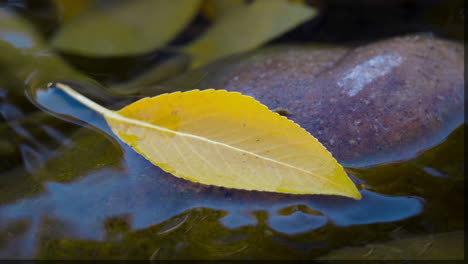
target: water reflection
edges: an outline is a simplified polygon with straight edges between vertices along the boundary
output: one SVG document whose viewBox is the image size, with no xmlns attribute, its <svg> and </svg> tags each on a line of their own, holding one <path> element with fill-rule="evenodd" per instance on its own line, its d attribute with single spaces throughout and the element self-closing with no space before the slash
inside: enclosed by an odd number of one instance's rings
<svg viewBox="0 0 468 264">
<path fill-rule="evenodd" d="M 193 232 L 211 236 L 216 241 L 211 245 L 228 255 L 248 251 L 242 235 L 248 236 L 250 241 L 259 231 L 262 240 L 285 242 L 289 239 L 283 236 L 307 233 L 322 229 L 339 230 L 348 227 L 359 226 L 365 230 L 370 228 L 364 225 L 399 221 L 420 214 L 424 205 L 423 199 L 414 197 L 384 195 L 366 190 L 361 191 L 363 199 L 359 201 L 343 197 L 315 195 L 294 195 L 233 190 L 201 185 L 177 178 L 151 164 L 125 144 L 107 135 L 112 135 L 104 120 L 99 116 L 59 91 L 53 89 L 38 91 L 36 100 L 43 107 L 75 122 L 83 121 L 89 124 L 83 136 L 90 145 L 81 151 L 67 152 L 79 147 L 84 143 L 66 144 L 59 157 L 70 156 L 69 164 L 45 165 L 46 171 L 31 173 L 34 183 L 42 188 L 41 193 L 29 198 L 20 198 L 0 208 L 0 230 L 8 230 L 9 226 L 22 222 L 27 223 L 21 233 L 0 243 L 0 257 L 29 257 L 39 254 L 37 246 L 43 243 L 45 238 L 76 241 L 121 241 L 142 231 L 154 238 L 163 239 L 166 234 L 189 228 Z M 306 248 L 325 247 L 332 236 L 322 235 L 307 244 Z M 173 256 L 175 248 L 184 248 L 181 243 L 172 248 L 158 249 L 154 257 Z M 194 240 L 186 243 L 202 243 L 204 247 L 211 244 L 202 237 L 195 236 Z M 110 155 L 114 158 L 100 160 L 92 156 L 94 152 Z M 215 217 L 211 223 L 217 228 L 207 227 L 201 224 L 211 216 Z M 220 241 L 228 236 L 232 246 L 223 247 Z M 173 239 L 184 241 L 187 234 L 183 233 Z M 236 232 L 239 239 L 242 243 L 233 238 Z M 115 232 L 115 225 L 120 226 L 119 232 Z M 90 132 L 88 127 L 98 132 Z M 205 249 L 212 252 L 217 250 Z"/>
<path fill-rule="evenodd" d="M 20 33 L 21 32 L 7 32 L 2 34 L 1 35 L 1 39 L 6 42 L 9 43 L 17 48 L 21 49 L 25 49 L 33 47 L 35 43 L 28 35 Z"/>
</svg>

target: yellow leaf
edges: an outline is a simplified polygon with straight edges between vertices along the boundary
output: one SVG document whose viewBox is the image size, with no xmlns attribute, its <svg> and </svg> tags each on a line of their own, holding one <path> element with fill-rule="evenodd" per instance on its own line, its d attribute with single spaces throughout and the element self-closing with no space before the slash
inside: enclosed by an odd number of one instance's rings
<svg viewBox="0 0 468 264">
<path fill-rule="evenodd" d="M 255 48 L 282 34 L 316 15 L 316 10 L 305 5 L 288 2 L 284 0 L 257 0 L 255 2 L 232 9 L 224 15 L 205 33 L 193 42 L 181 48 L 186 52 L 194 57 L 193 67 L 199 66 L 216 59 Z"/>
<path fill-rule="evenodd" d="M 102 107 L 79 94 L 66 85 L 58 83 L 57 87 L 76 99 L 104 116 L 113 132 L 127 144 L 154 164 L 178 177 L 205 184 L 240 189 L 301 194 L 334 194 L 360 199 L 360 194 L 343 169 L 326 149 L 313 137 L 308 132 L 292 121 L 271 111 L 265 106 L 251 97 L 235 92 L 229 92 L 222 90 L 196 90 L 159 95 L 155 97 L 142 99 L 125 107 L 119 111 L 112 111 Z"/>
<path fill-rule="evenodd" d="M 85 10 L 90 6 L 90 0 L 53 0 L 53 2 L 55 5 L 62 19 L 62 22 L 66 23 L 81 13 Z"/>
<path fill-rule="evenodd" d="M 170 41 L 181 31 L 185 28 L 198 12 L 200 5 L 200 0 L 140 0 L 136 1 L 99 1 L 61 27 L 51 40 L 52 46 L 67 52 L 90 56 L 119 56 L 140 55 L 162 47 Z"/>
<path fill-rule="evenodd" d="M 202 5 L 201 9 L 202 13 L 210 19 L 213 20 L 217 19 L 221 17 L 232 9 L 237 8 L 246 4 L 244 0 L 205 0 Z"/>
<path fill-rule="evenodd" d="M 218 19 L 227 13 L 236 8 L 247 5 L 249 1 L 247 0 L 205 0 L 201 7 L 201 11 L 205 16 L 211 20 L 215 20 Z M 304 4 L 304 0 L 289 0 L 290 3 Z"/>
</svg>

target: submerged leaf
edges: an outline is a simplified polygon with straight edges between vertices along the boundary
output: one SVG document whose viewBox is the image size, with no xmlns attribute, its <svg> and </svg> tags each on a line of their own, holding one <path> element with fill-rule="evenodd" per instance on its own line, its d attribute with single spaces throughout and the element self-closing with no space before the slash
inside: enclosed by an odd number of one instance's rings
<svg viewBox="0 0 468 264">
<path fill-rule="evenodd" d="M 52 40 L 53 46 L 66 51 L 91 56 L 120 56 L 133 55 L 145 53 L 161 47 L 166 44 L 187 25 L 197 12 L 199 5 L 199 0 L 140 0 L 138 1 L 126 1 L 122 3 L 113 3 L 114 6 L 94 6 L 83 13 L 62 27 Z"/>
<path fill-rule="evenodd" d="M 246 1 L 244 0 L 205 0 L 202 5 L 201 10 L 205 16 L 212 20 L 218 19 L 233 9 L 246 5 Z"/>
<path fill-rule="evenodd" d="M 25 83 L 30 87 L 38 87 L 43 85 L 46 80 L 56 79 L 63 80 L 70 79 L 93 83 L 90 77 L 82 74 L 69 65 L 59 56 L 55 54 L 46 44 L 41 35 L 29 21 L 21 16 L 10 10 L 0 8 L 0 84 L 1 88 L 7 88 L 11 94 L 23 98 L 26 92 L 22 89 Z"/>
<path fill-rule="evenodd" d="M 74 0 L 53 0 L 53 2 L 61 18 L 62 22 L 68 22 L 72 19 L 77 16 L 85 10 L 91 5 L 90 0 L 82 0 L 78 1 Z"/>
<path fill-rule="evenodd" d="M 266 107 L 251 97 L 239 93 L 220 90 L 214 90 L 179 92 L 142 99 L 125 107 L 119 111 L 115 112 L 102 107 L 79 94 L 66 85 L 58 83 L 56 86 L 81 102 L 104 116 L 113 132 L 135 150 L 154 164 L 178 177 L 205 184 L 240 189 L 302 194 L 334 194 L 360 199 L 360 194 L 343 169 L 326 149 L 313 137 L 298 125 L 284 117 L 272 112 Z"/>
<path fill-rule="evenodd" d="M 196 67 L 216 59 L 255 48 L 282 34 L 314 16 L 316 14 L 316 10 L 301 4 L 291 3 L 285 0 L 271 1 L 260 0 L 247 5 L 235 8 L 221 17 L 208 31 L 195 41 L 183 48 L 188 53 L 195 57 L 192 65 Z"/>
<path fill-rule="evenodd" d="M 113 85 L 109 87 L 109 91 L 118 94 L 140 94 L 144 91 L 149 90 L 148 87 L 149 86 L 162 82 L 171 78 L 184 71 L 189 66 L 190 60 L 189 56 L 183 54 L 177 55 L 147 70 L 143 73 L 135 78 L 127 82 L 119 84 Z"/>
</svg>

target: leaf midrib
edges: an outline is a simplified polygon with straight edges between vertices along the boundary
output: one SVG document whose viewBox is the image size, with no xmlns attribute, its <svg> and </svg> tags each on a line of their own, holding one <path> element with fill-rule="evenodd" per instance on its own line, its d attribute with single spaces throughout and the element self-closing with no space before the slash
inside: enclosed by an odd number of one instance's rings
<svg viewBox="0 0 468 264">
<path fill-rule="evenodd" d="M 109 111 L 103 114 L 105 117 L 119 121 L 153 129 L 170 133 L 176 134 L 181 136 L 190 137 L 199 140 L 222 146 L 228 148 L 260 158 L 264 160 L 279 164 L 283 166 L 291 168 L 300 171 L 304 173 L 309 174 L 328 182 L 342 190 L 346 190 L 346 188 L 327 178 L 320 175 L 292 165 L 271 158 L 256 154 L 256 153 L 235 147 L 222 142 L 214 141 L 208 138 L 203 137 L 179 131 L 172 130 L 167 128 L 152 124 L 136 119 L 126 117 L 122 115 L 115 111 L 107 110 Z"/>
<path fill-rule="evenodd" d="M 170 133 L 177 134 L 182 136 L 191 137 L 203 141 L 207 141 L 213 144 L 221 145 L 222 146 L 257 157 L 264 160 L 270 161 L 274 163 L 300 171 L 304 173 L 309 174 L 330 183 L 346 193 L 350 193 L 349 192 L 346 187 L 318 174 L 291 165 L 277 160 L 262 156 L 252 152 L 248 151 L 229 145 L 225 143 L 214 141 L 210 139 L 199 136 L 178 131 L 171 130 L 166 128 L 135 119 L 126 117 L 120 114 L 116 111 L 110 110 L 98 104 L 86 97 L 77 92 L 73 89 L 67 85 L 62 83 L 55 83 L 56 87 L 62 90 L 69 95 L 81 103 L 99 113 L 107 119 L 108 118 L 118 120 L 132 124 L 138 125 Z M 51 87 L 54 83 L 50 83 L 46 86 Z M 286 119 L 291 122 L 293 121 Z"/>
</svg>

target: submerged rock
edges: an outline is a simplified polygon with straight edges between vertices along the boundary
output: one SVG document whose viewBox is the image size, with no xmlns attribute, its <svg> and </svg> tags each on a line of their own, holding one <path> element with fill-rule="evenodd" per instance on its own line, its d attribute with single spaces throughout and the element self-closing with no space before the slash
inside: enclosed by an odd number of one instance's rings
<svg viewBox="0 0 468 264">
<path fill-rule="evenodd" d="M 322 142 L 343 165 L 351 167 L 361 167 L 411 158 L 421 151 L 440 143 L 446 136 L 463 122 L 464 52 L 462 45 L 448 41 L 426 36 L 408 36 L 378 42 L 352 49 L 331 48 L 291 47 L 275 48 L 246 55 L 238 59 L 233 59 L 206 67 L 167 84 L 179 89 L 188 89 L 182 85 L 190 84 L 190 89 L 196 88 L 201 89 L 211 88 L 237 91 L 254 97 L 272 109 L 298 123 Z"/>
</svg>

